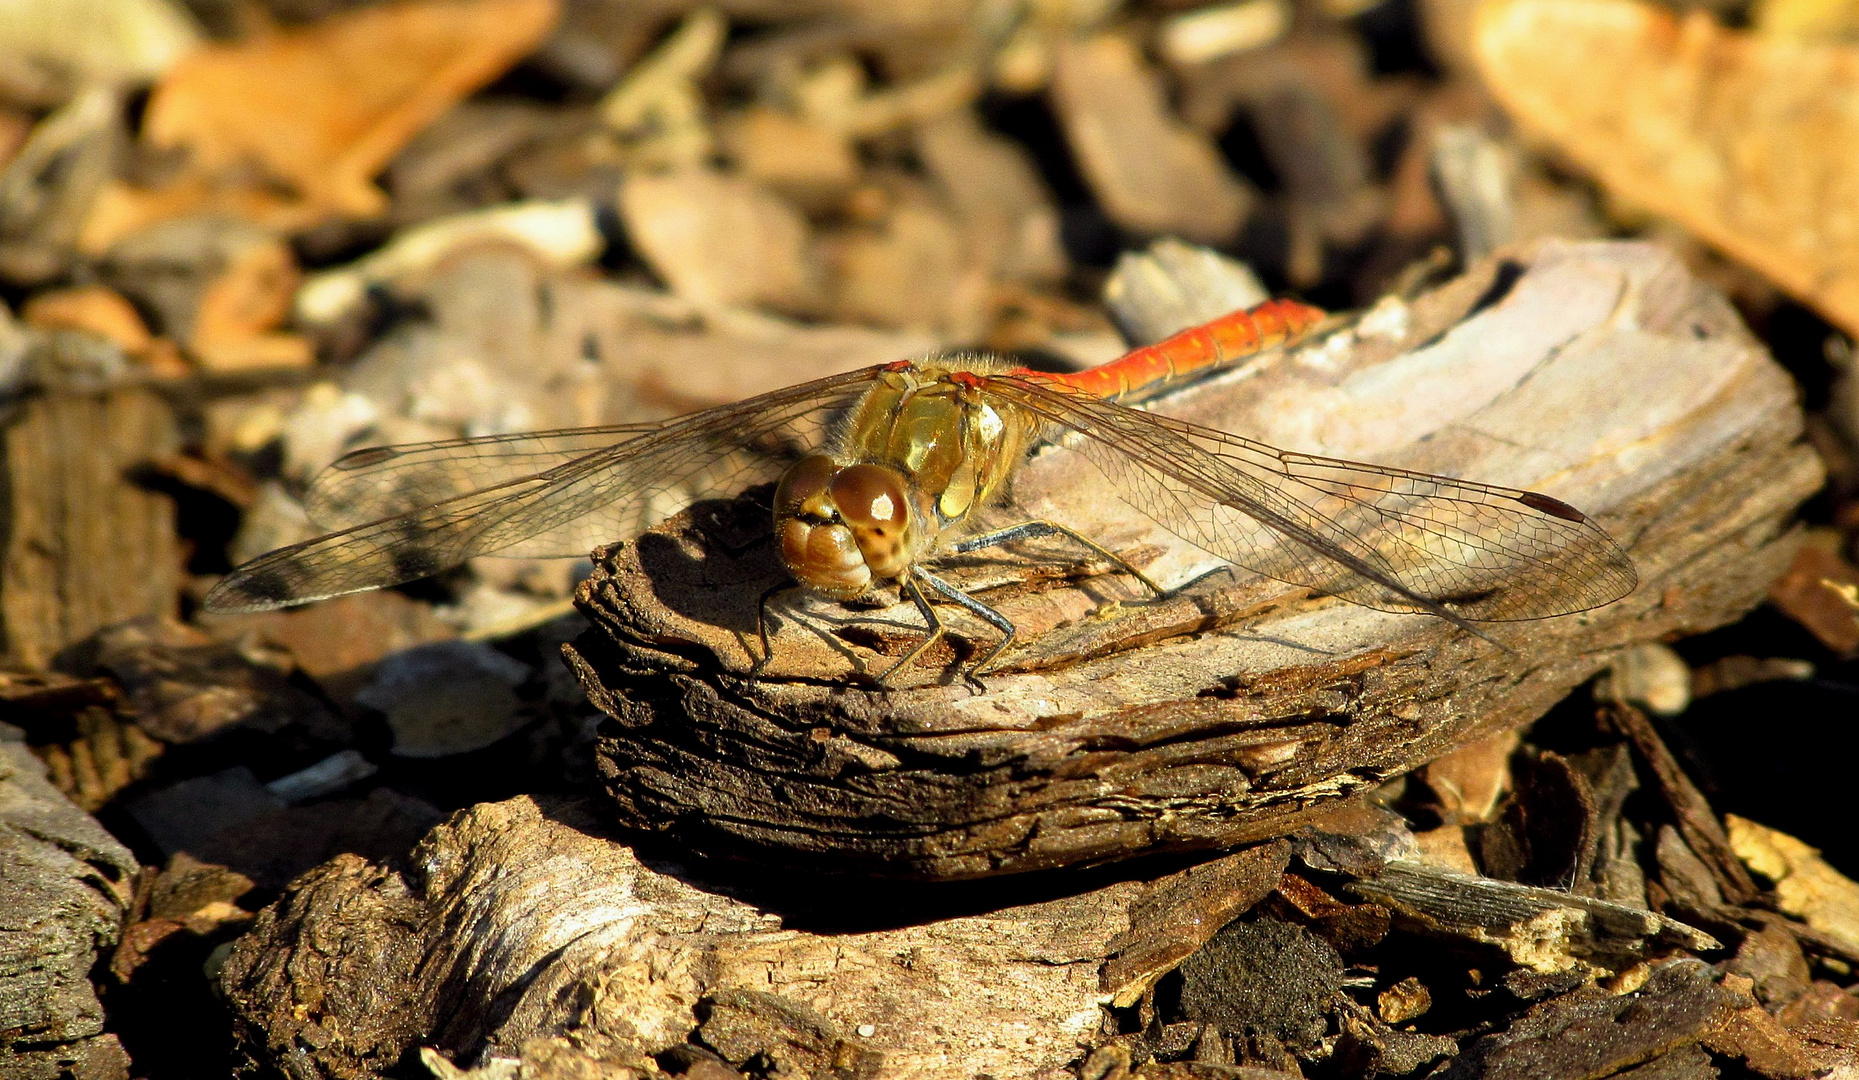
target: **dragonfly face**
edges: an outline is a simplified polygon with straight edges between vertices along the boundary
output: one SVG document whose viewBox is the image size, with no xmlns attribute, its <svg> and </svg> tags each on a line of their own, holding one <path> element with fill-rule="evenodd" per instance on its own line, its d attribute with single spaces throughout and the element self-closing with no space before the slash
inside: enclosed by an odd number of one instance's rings
<svg viewBox="0 0 1859 1080">
<path fill-rule="evenodd" d="M 792 465 L 783 476 L 775 498 L 775 530 L 783 563 L 801 584 L 841 599 L 863 596 L 877 581 L 898 579 L 935 548 L 941 535 L 962 530 L 973 514 L 999 496 L 1014 465 L 1038 428 L 1031 419 L 948 377 L 952 371 L 992 371 L 998 366 L 981 359 L 898 366 L 884 372 L 853 410 L 831 454 L 811 455 Z"/>
<path fill-rule="evenodd" d="M 802 458 L 786 471 L 778 486 L 774 504 L 775 530 L 783 563 L 798 582 L 838 599 L 863 597 L 877 580 L 897 578 L 907 570 L 921 542 L 923 513 L 898 470 L 869 462 L 842 466 L 830 456 L 817 454 Z"/>
</svg>

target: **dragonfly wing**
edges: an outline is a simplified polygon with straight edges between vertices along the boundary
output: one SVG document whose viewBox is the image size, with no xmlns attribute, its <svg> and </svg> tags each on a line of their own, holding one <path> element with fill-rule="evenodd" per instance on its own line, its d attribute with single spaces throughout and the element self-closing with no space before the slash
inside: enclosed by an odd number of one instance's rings
<svg viewBox="0 0 1859 1080">
<path fill-rule="evenodd" d="M 479 555 L 540 557 L 583 555 L 597 545 L 630 538 L 697 499 L 737 491 L 744 485 L 775 477 L 794 452 L 819 440 L 825 417 L 850 404 L 868 387 L 876 367 L 795 386 L 675 420 L 616 445 L 584 454 L 532 476 L 519 477 L 274 551 L 234 570 L 207 595 L 205 606 L 214 611 L 258 611 L 405 582 L 443 571 Z"/>
<path fill-rule="evenodd" d="M 344 455 L 317 475 L 304 496 L 305 509 L 312 521 L 325 529 L 338 530 L 409 512 L 556 468 L 576 459 L 665 427 L 662 422 L 518 434 L 507 434 L 365 448 Z"/>
<path fill-rule="evenodd" d="M 991 391 L 1079 435 L 1075 448 L 1105 473 L 1123 498 L 1187 541 L 1255 572 L 1381 610 L 1433 613 L 1457 622 L 1528 620 L 1583 611 L 1620 599 L 1638 584 L 1632 562 L 1599 527 L 1562 502 L 1539 494 L 1402 470 L 1282 451 L 1265 444 L 1016 376 L 988 379 Z"/>
</svg>

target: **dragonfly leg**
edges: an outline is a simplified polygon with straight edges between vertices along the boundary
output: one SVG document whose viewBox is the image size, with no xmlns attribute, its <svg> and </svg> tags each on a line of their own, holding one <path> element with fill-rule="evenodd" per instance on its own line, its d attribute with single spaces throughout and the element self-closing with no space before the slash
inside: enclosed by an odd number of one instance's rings
<svg viewBox="0 0 1859 1080">
<path fill-rule="evenodd" d="M 768 625 L 768 603 L 778 594 L 799 589 L 800 585 L 791 581 L 783 581 L 769 587 L 762 592 L 758 601 L 757 612 L 757 629 L 762 648 L 760 657 L 753 664 L 750 670 L 750 679 L 756 679 L 772 658 L 772 648 Z"/>
<path fill-rule="evenodd" d="M 957 604 L 1000 630 L 1003 636 L 993 649 L 964 673 L 964 679 L 977 690 L 983 689 L 978 677 L 1013 643 L 1017 632 L 1014 624 L 999 612 L 964 592 L 952 584 L 916 566 L 912 573 L 946 599 Z M 936 632 L 941 633 L 940 622 Z"/>
<path fill-rule="evenodd" d="M 906 575 L 901 582 L 902 591 L 916 606 L 924 618 L 928 627 L 927 635 L 895 662 L 875 677 L 874 682 L 882 684 L 893 674 L 916 659 L 936 642 L 945 633 L 945 626 L 928 599 L 923 593 L 913 575 L 930 576 L 913 568 L 912 575 Z"/>
<path fill-rule="evenodd" d="M 1056 535 L 1068 538 L 1108 561 L 1118 568 L 1134 577 L 1158 597 L 1167 596 L 1167 591 L 1132 564 L 1114 552 L 1072 529 L 1052 521 L 1035 519 L 965 538 L 953 547 L 954 552 L 965 553 L 1024 540 Z"/>
</svg>

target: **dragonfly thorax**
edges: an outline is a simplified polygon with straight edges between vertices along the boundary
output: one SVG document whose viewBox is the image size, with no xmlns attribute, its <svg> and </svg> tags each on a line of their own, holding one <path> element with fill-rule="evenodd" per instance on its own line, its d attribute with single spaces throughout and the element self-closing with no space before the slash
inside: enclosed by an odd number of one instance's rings
<svg viewBox="0 0 1859 1080">
<path fill-rule="evenodd" d="M 873 463 L 840 464 L 826 454 L 805 456 L 786 470 L 777 489 L 774 506 L 775 530 L 783 563 L 800 583 L 835 597 L 849 599 L 865 595 L 876 581 L 897 578 L 906 572 L 921 546 L 923 513 L 914 503 L 910 486 L 898 470 Z"/>
</svg>

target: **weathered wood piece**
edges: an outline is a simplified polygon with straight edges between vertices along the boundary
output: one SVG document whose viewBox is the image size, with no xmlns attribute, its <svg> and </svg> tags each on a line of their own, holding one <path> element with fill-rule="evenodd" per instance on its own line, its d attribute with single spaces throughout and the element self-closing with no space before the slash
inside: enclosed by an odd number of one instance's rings
<svg viewBox="0 0 1859 1080">
<path fill-rule="evenodd" d="M 892 874 L 954 879 L 1117 858 L 1143 852 L 1228 846 L 1287 832 L 1311 806 L 1386 780 L 1467 742 L 1532 720 L 1627 645 L 1722 625 L 1755 605 L 1792 555 L 1791 509 L 1820 484 L 1821 464 L 1804 442 L 1794 388 L 1719 297 L 1658 248 L 1640 244 L 1548 242 L 1493 261 L 1413 301 L 1386 300 L 1348 328 L 1168 397 L 1157 409 L 1284 446 L 1541 490 L 1584 508 L 1629 549 L 1642 579 L 1634 595 L 1600 610 L 1536 623 L 1489 625 L 1485 641 L 1432 618 L 1386 614 L 1300 593 L 1270 580 L 1214 574 L 1152 603 L 1121 577 L 1085 577 L 1062 546 L 949 570 L 1020 627 L 1020 643 L 979 695 L 952 676 L 994 641 L 994 631 L 951 611 L 952 640 L 878 690 L 855 681 L 915 644 L 921 620 L 907 604 L 868 612 L 790 596 L 771 605 L 772 658 L 755 678 L 757 597 L 783 579 L 767 537 L 765 501 L 701 506 L 626 546 L 601 552 L 579 602 L 596 627 L 567 650 L 593 701 L 615 719 L 602 733 L 603 777 L 621 821 L 709 848 L 740 848 Z M 1219 565 L 1125 507 L 1103 478 L 1061 450 L 1028 461 L 1016 493 L 1031 515 L 1063 520 L 1175 584 Z"/>
<path fill-rule="evenodd" d="M 1374 878 L 1350 882 L 1346 891 L 1387 906 L 1406 927 L 1434 935 L 1496 945 L 1518 966 L 1542 972 L 1562 971 L 1577 961 L 1593 959 L 1604 966 L 1622 966 L 1661 947 L 1704 952 L 1723 948 L 1717 940 L 1689 925 L 1636 906 L 1455 872 L 1413 860 L 1390 861 Z"/>
<path fill-rule="evenodd" d="M 573 1035 L 572 1058 L 605 1062 L 612 1077 L 658 1053 L 711 1053 L 738 1064 L 757 1056 L 809 1076 L 825 1062 L 841 1062 L 846 1077 L 1031 1077 L 1079 1058 L 1100 1024 L 1099 966 L 1144 889 L 1137 882 L 1117 882 L 1008 906 L 963 887 L 943 887 L 937 899 L 850 879 L 830 890 L 777 875 L 706 884 L 685 868 L 614 842 L 583 804 L 542 806 L 520 798 L 471 808 L 432 832 L 399 871 L 345 855 L 300 878 L 237 945 L 221 978 L 252 1061 L 275 1066 L 289 1060 L 296 1076 L 362 1077 L 385 1071 L 413 1046 L 431 1046 L 462 1066 L 500 1057 L 532 1060 L 552 1054 L 552 1042 Z"/>
<path fill-rule="evenodd" d="M 1202 946 L 1237 915 L 1251 908 L 1278 886 L 1290 857 L 1290 845 L 1281 840 L 1240 851 L 1221 859 L 1188 868 L 1150 883 L 1130 909 L 1130 928 L 1108 944 L 1112 954 L 1103 967 L 1101 982 L 1118 1006 L 1129 1006 L 1160 977 Z"/>
<path fill-rule="evenodd" d="M 5 541 L 0 563 L 0 651 L 27 667 L 44 668 L 58 650 L 110 624 L 141 615 L 173 615 L 183 567 L 171 499 L 136 484 L 133 471 L 178 450 L 178 436 L 170 407 L 150 390 L 122 389 L 95 394 L 52 392 L 27 396 L 0 423 L 0 469 L 4 469 L 6 488 L 0 505 Z"/>
<path fill-rule="evenodd" d="M 1739 1003 L 1736 995 L 1717 983 L 1710 968 L 1699 961 L 1679 960 L 1658 968 L 1639 992 L 1614 997 L 1596 988 L 1565 995 L 1534 1007 L 1507 1030 L 1475 1041 L 1440 1076 L 1442 1080 L 1581 1080 L 1604 1077 L 1706 1039 L 1730 1022 Z"/>
<path fill-rule="evenodd" d="M 129 1060 L 114 1035 L 104 1033 L 104 1013 L 89 979 L 101 952 L 117 941 L 132 894 L 137 865 L 131 853 L 47 782 L 44 765 L 23 745 L 18 728 L 0 723 L 0 1075 L 21 1080 L 119 1080 L 128 1076 Z"/>
<path fill-rule="evenodd" d="M 1537 940 L 1497 984 L 1530 1001 L 1714 941 L 1649 911 L 1431 868 L 1412 859 L 1414 840 L 1399 817 L 1347 805 L 1294 836 L 1146 881 L 1107 869 L 979 882 L 906 883 L 691 861 L 611 832 L 592 802 L 542 803 L 527 797 L 472 807 L 431 832 L 406 859 L 382 864 L 346 854 L 299 878 L 236 945 L 221 975 L 251 1075 L 288 1066 L 296 1076 L 377 1077 L 423 1047 L 439 1075 L 499 1075 L 631 1077 L 649 1075 L 648 1060 L 675 1074 L 887 1078 L 1052 1077 L 1088 1061 L 1101 1043 L 1171 1060 L 1192 1049 L 1153 1029 L 1131 1034 L 1116 1018 L 1168 1009 L 1211 1022 L 1208 1026 L 1168 1017 L 1168 1028 L 1232 1052 L 1274 1016 L 1277 1068 L 1296 1067 L 1288 1052 L 1333 1019 L 1344 1035 L 1336 1054 L 1401 1076 L 1459 1048 L 1454 1038 L 1395 1029 L 1334 986 L 1341 961 L 1386 933 L 1385 909 L 1339 903 L 1284 865 L 1293 852 L 1303 874 L 1389 899 L 1403 929 L 1421 921 L 1451 949 Z M 1623 1029 L 1601 1052 L 1618 1067 L 1714 1031 L 1748 1001 L 1689 975 L 1622 999 L 1587 986 L 1539 1007 L 1478 1053 L 1485 1068 L 1562 1053 L 1553 1033 L 1601 1019 Z M 1325 904 L 1345 914 L 1381 913 L 1381 929 L 1368 937 L 1320 915 Z M 1177 967 L 1182 972 L 1169 995 L 1147 991 Z M 1304 955 L 1327 957 L 1327 975 L 1309 970 Z"/>
<path fill-rule="evenodd" d="M 1164 407 L 1178 415 L 1296 447 L 1547 490 L 1595 514 L 1633 553 L 1644 583 L 1628 600 L 1585 615 L 1489 629 L 1501 648 L 1439 622 L 1304 598 L 1275 582 L 1214 577 L 1161 602 L 1103 606 L 1136 594 L 1106 578 L 1032 582 L 999 563 L 974 569 L 970 587 L 1021 580 L 987 594 L 1027 641 L 980 695 L 951 682 L 952 653 L 892 678 L 905 689 L 873 692 L 847 683 L 914 641 L 918 619 L 906 606 L 864 615 L 821 603 L 776 608 L 772 660 L 754 681 L 756 598 L 781 575 L 757 529 L 764 511 L 742 504 L 690 515 L 602 558 L 581 602 L 598 627 L 570 655 L 596 703 L 615 717 L 603 744 L 606 780 L 623 820 L 711 845 L 736 843 L 927 877 L 962 877 L 1118 857 L 1148 850 L 1230 844 L 1282 832 L 1302 807 L 1394 776 L 1472 738 L 1532 719 L 1625 644 L 1729 621 L 1754 604 L 1787 560 L 1786 515 L 1820 480 L 1788 383 L 1717 297 L 1687 279 L 1674 260 L 1647 246 L 1548 244 L 1405 304 L 1384 304 L 1353 329 L 1174 397 Z M 1062 452 L 1028 462 L 1019 502 L 1146 560 L 1150 574 L 1181 582 L 1211 564 L 1120 504 L 1103 480 Z M 959 621 L 969 651 L 992 640 Z"/>
</svg>

